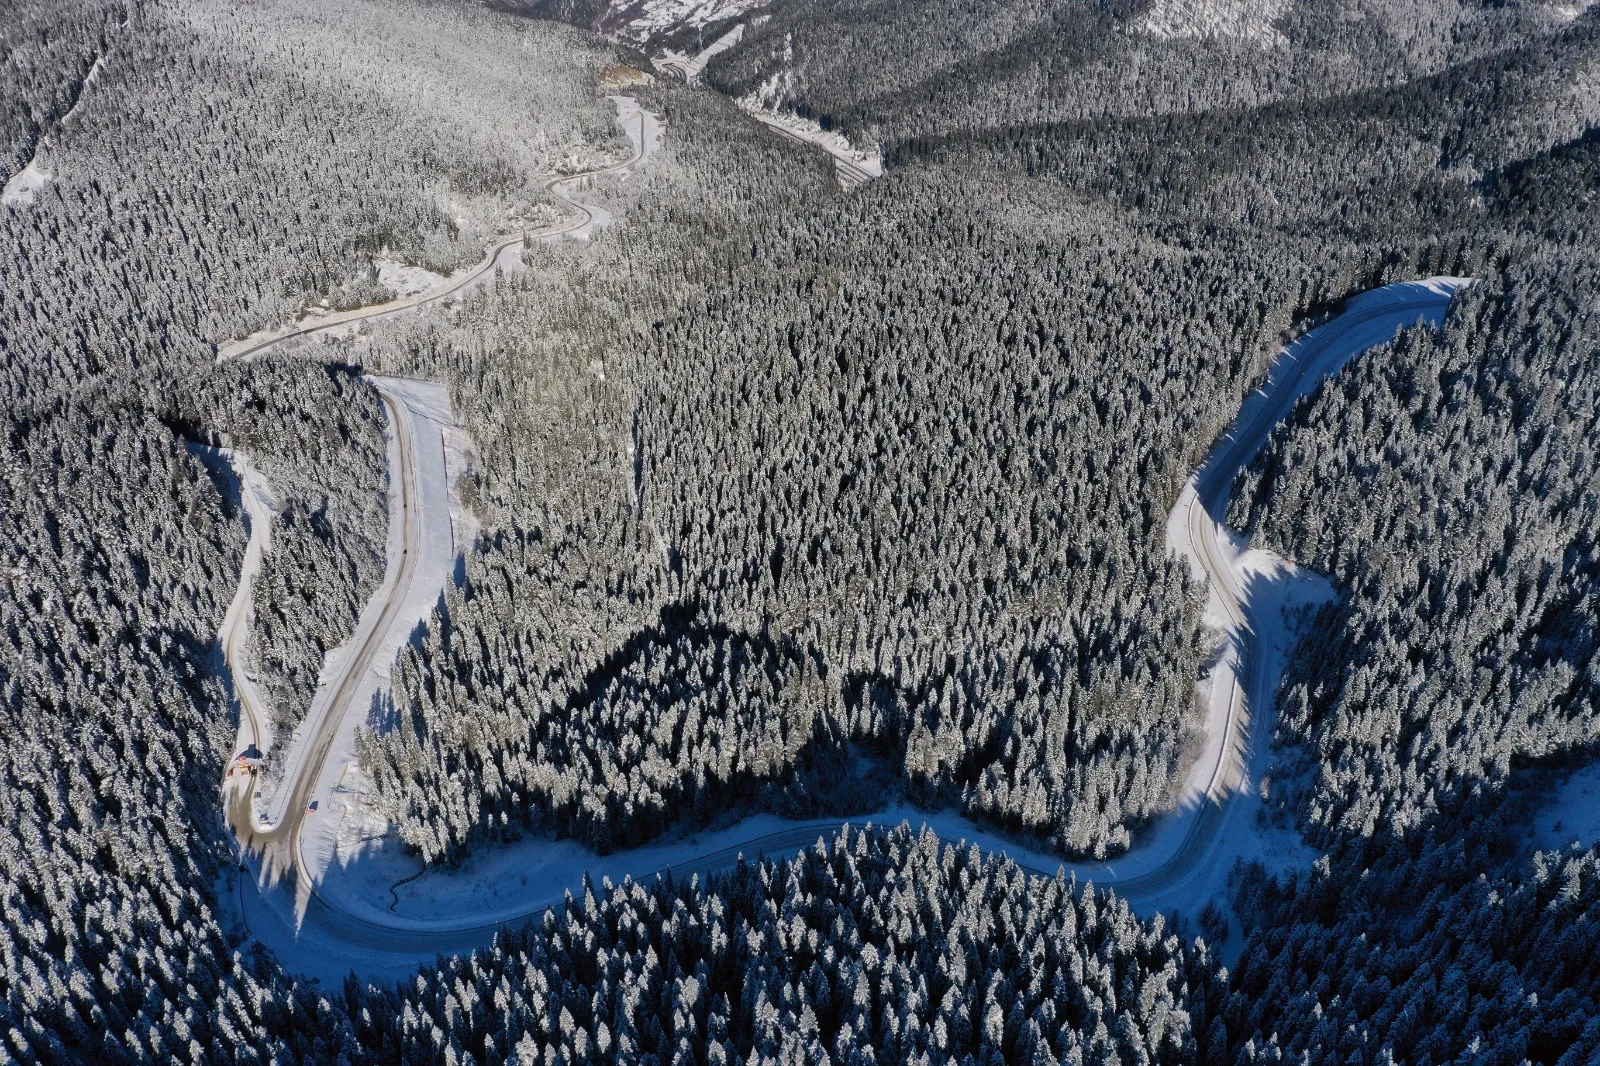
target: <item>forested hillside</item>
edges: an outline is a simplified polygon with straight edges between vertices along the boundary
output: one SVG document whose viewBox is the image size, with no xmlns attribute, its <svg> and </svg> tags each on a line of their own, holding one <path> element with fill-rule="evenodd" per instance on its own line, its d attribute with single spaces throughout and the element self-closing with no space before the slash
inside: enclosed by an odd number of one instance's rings
<svg viewBox="0 0 1600 1066">
<path fill-rule="evenodd" d="M 709 83 L 732 96 L 753 96 L 769 106 L 798 112 L 894 150 L 928 139 L 1066 122 L 1232 113 L 1236 119 L 1278 103 L 1302 105 L 1376 89 L 1390 89 L 1573 27 L 1574 8 L 1558 3 L 1505 5 L 1439 0 L 1394 4 L 1349 0 L 1320 3 L 1273 3 L 1260 0 L 1120 0 L 1062 4 L 1025 0 L 959 7 L 908 0 L 800 0 L 775 6 L 765 21 L 750 21 L 742 47 L 715 57 L 705 73 Z M 1208 28 L 1203 14 L 1209 9 L 1225 16 Z M 1193 32 L 1162 32 L 1153 26 L 1184 27 Z M 1178 154 L 1195 145 L 1169 142 Z"/>
<path fill-rule="evenodd" d="M 669 133 L 648 169 L 588 190 L 614 218 L 592 241 L 542 245 L 460 306 L 374 323 L 354 340 L 218 364 L 217 345 L 328 307 L 383 300 L 375 256 L 447 272 L 552 212 L 543 181 L 619 146 L 596 74 L 628 57 L 580 29 L 444 0 L 129 0 L 121 5 L 13 3 L 0 12 L 0 175 L 48 174 L 32 201 L 0 204 L 0 336 L 5 444 L 0 456 L 0 1046 L 17 1062 L 738 1062 L 1585 1063 L 1600 1053 L 1600 856 L 1593 845 L 1531 855 L 1520 818 L 1551 772 L 1595 755 L 1597 611 L 1595 139 L 1600 10 L 1550 3 L 1239 3 L 1215 19 L 1184 4 L 778 0 L 697 86 L 639 86 Z M 317 985 L 291 973 L 238 922 L 217 792 L 234 731 L 216 640 L 245 545 L 240 505 L 189 446 L 223 443 L 251 454 L 279 497 L 249 648 L 283 730 L 305 711 L 325 652 L 344 639 L 384 568 L 384 413 L 362 371 L 444 380 L 478 454 L 462 498 L 482 528 L 435 616 L 395 663 L 397 728 L 360 739 L 377 807 L 427 861 L 447 864 L 516 836 L 570 837 L 601 851 L 729 821 L 747 812 L 861 814 L 896 799 L 963 812 L 1062 856 L 1116 857 L 1173 801 L 1201 725 L 1194 684 L 1213 652 L 1194 582 L 1164 547 L 1168 508 L 1283 338 L 1371 285 L 1433 273 L 1473 274 L 1442 332 L 1408 331 L 1304 400 L 1238 487 L 1237 522 L 1335 584 L 1280 692 L 1269 808 L 1323 857 L 1295 876 L 1245 865 L 1200 929 L 909 831 L 851 830 L 792 859 L 707 879 L 576 886 L 564 908 L 402 981 Z M 747 122 L 727 97 L 751 95 L 886 146 L 887 177 L 841 195 L 825 158 Z M 580 2 L 544 12 L 588 23 L 600 9 Z"/>
<path fill-rule="evenodd" d="M 547 283 L 500 294 L 484 314 L 394 337 L 399 368 L 448 366 L 477 437 L 499 439 L 508 379 L 533 362 L 602 402 L 577 416 L 595 442 L 588 476 L 553 484 L 570 448 L 543 415 L 489 454 L 486 491 L 505 501 L 481 561 L 407 669 L 408 727 L 366 746 L 388 813 L 427 857 L 457 856 L 474 835 L 552 829 L 601 849 L 650 839 L 688 811 L 696 821 L 744 804 L 798 813 L 862 810 L 857 794 L 817 795 L 824 769 L 873 758 L 919 800 L 956 804 L 1073 855 L 1113 855 L 1172 800 L 1198 720 L 1191 683 L 1208 651 L 1181 569 L 1164 556 L 1165 516 L 1185 475 L 1226 421 L 1292 312 L 1320 310 L 1341 293 L 1414 272 L 1464 272 L 1491 259 L 1507 238 L 1458 165 L 1415 148 L 1416 100 L 1463 92 L 1485 59 L 1407 85 L 1252 112 L 1010 127 L 922 144 L 892 184 L 818 206 L 761 176 L 761 157 L 698 159 L 679 199 L 795 204 L 793 214 L 748 216 L 723 243 L 705 241 L 705 224 L 640 206 L 619 241 L 617 295 L 575 295 L 570 318 L 553 321 Z M 1508 83 L 1485 112 L 1456 122 L 1457 141 L 1499 146 L 1486 129 L 1545 130 L 1554 72 L 1593 45 L 1593 34 L 1575 26 L 1495 58 Z M 699 128 L 728 116 L 691 98 L 667 103 L 685 149 L 736 150 Z M 503 335 L 508 320 L 545 322 L 539 354 Z M 636 338 L 620 352 L 586 315 Z M 639 273 L 674 247 L 683 269 Z M 1190 240 L 1183 219 L 1210 227 L 1205 242 Z M 551 326 L 567 350 L 551 362 Z"/>
<path fill-rule="evenodd" d="M 1521 763 L 1592 747 L 1600 738 L 1600 657 L 1600 570 L 1594 423 L 1599 406 L 1594 260 L 1534 261 L 1482 282 L 1464 297 L 1444 335 L 1416 334 L 1361 361 L 1306 402 L 1263 452 L 1240 499 L 1242 525 L 1336 579 L 1347 595 L 1316 620 L 1323 639 L 1311 640 L 1285 683 L 1279 743 L 1304 743 L 1314 756 L 1299 804 L 1313 827 L 1370 837 L 1379 829 L 1405 836 L 1440 818 L 1453 823 L 1485 806 Z"/>
<path fill-rule="evenodd" d="M 849 741 L 885 759 L 927 798 L 958 802 L 1087 854 L 1127 846 L 1128 826 L 1166 807 L 1192 722 L 1192 680 L 1205 647 L 1182 570 L 1162 556 L 1165 515 L 1201 443 L 1230 417 L 1276 280 L 1263 272 L 1220 327 L 1188 317 L 1174 291 L 1226 295 L 1249 260 L 1219 252 L 1204 256 L 1162 246 L 1094 251 L 1092 228 L 1047 250 L 1016 226 L 977 237 L 979 211 L 933 207 L 972 189 L 928 187 L 918 214 L 884 219 L 884 201 L 863 198 L 832 204 L 768 237 L 756 268 L 787 280 L 738 297 L 707 295 L 649 333 L 642 367 L 607 361 L 605 391 L 632 386 L 638 405 L 614 426 L 612 473 L 561 509 L 605 508 L 611 531 L 534 577 L 558 602 L 531 610 L 526 574 L 545 553 L 546 528 L 571 519 L 552 508 L 548 468 L 531 466 L 500 521 L 517 525 L 493 539 L 408 674 L 413 727 L 386 740 L 384 787 L 415 790 L 394 802 L 408 834 L 431 855 L 445 853 L 473 828 L 453 820 L 473 805 L 484 822 L 546 806 L 555 827 L 601 847 L 649 838 L 674 812 L 756 798 L 763 782 L 849 757 Z M 515 356 L 482 334 L 549 290 L 533 285 L 443 339 L 429 326 L 424 350 L 448 343 L 496 362 Z M 1144 327 L 1115 336 L 1066 313 L 1075 300 Z M 1134 434 L 1144 410 L 1182 405 L 1164 435 Z M 902 252 L 895 273 L 872 274 L 873 251 L 891 239 Z M 565 590 L 593 583 L 605 575 L 575 627 Z M 768 661 L 762 684 L 734 683 L 742 654 Z M 614 634 L 573 662 L 573 631 Z M 958 283 L 937 282 L 947 255 L 966 265 Z M 665 681 L 629 682 L 659 657 Z M 536 455 L 537 437 L 488 454 Z M 1171 353 L 1171 364 L 1150 375 L 1151 352 Z M 1092 348 L 1105 354 L 1098 367 L 1073 357 Z M 709 658 L 690 669 L 685 643 Z M 1010 306 L 1026 284 L 1029 306 Z"/>
</svg>

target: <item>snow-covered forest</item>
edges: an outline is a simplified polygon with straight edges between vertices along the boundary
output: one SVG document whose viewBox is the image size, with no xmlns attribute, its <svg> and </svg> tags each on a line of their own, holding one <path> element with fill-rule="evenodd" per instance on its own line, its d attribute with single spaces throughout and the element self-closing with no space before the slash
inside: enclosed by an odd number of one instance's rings
<svg viewBox="0 0 1600 1066">
<path fill-rule="evenodd" d="M 1594 839 L 1536 854 L 1529 813 L 1600 748 L 1600 475 L 1595 190 L 1600 179 L 1600 10 L 1542 0 L 1203 4 L 778 0 L 766 6 L 533 4 L 539 18 L 451 0 L 17 0 L 0 11 L 0 336 L 5 442 L 0 454 L 0 1048 L 15 1062 L 1135 1062 L 1584 1063 L 1600 1052 L 1600 852 Z M 242 923 L 216 787 L 233 752 L 233 702 L 215 639 L 245 552 L 240 502 L 192 444 L 248 452 L 277 495 L 247 648 L 281 738 L 305 715 L 323 666 L 383 577 L 388 529 L 385 413 L 364 371 L 445 382 L 475 454 L 460 500 L 479 529 L 436 613 L 396 662 L 394 723 L 359 737 L 376 811 L 428 863 L 454 864 L 512 838 L 571 838 L 600 853 L 770 812 L 793 817 L 864 814 L 894 802 L 949 809 L 1062 858 L 1117 858 L 1174 802 L 1205 725 L 1195 687 L 1215 652 L 1201 589 L 1166 546 L 1168 510 L 1283 341 L 1372 285 L 1432 274 L 1472 275 L 1440 332 L 1418 328 L 1356 361 L 1298 405 L 1238 484 L 1232 518 L 1259 543 L 1329 577 L 1338 596 L 1311 618 L 1279 692 L 1267 816 L 1320 858 L 1295 874 L 1242 864 L 1202 921 L 1136 914 L 1111 895 L 907 831 L 853 830 L 795 857 L 701 878 L 574 886 L 565 907 L 400 982 L 315 983 L 286 968 Z M 225 342 L 389 298 L 380 262 L 448 274 L 563 211 L 545 185 L 624 148 L 606 92 L 621 77 L 668 132 L 647 168 L 584 187 L 612 219 L 589 240 L 528 244 L 522 262 L 467 298 L 244 360 L 217 360 Z M 886 177 L 841 193 L 827 157 L 750 122 L 735 98 L 816 119 L 884 152 Z M 634 77 L 657 47 L 708 42 L 738 23 L 745 34 L 693 83 Z"/>
</svg>

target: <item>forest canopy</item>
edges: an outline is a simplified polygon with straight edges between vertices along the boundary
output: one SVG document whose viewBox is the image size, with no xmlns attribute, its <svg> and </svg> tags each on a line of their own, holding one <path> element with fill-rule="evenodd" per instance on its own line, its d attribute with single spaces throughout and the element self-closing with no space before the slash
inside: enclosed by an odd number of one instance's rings
<svg viewBox="0 0 1600 1066">
<path fill-rule="evenodd" d="M 784 0 L 705 25 L 745 30 L 691 85 L 665 73 L 630 89 L 667 131 L 648 167 L 584 186 L 611 221 L 590 240 L 538 243 L 472 295 L 247 361 L 218 361 L 227 342 L 395 296 L 385 269 L 443 277 L 566 210 L 547 185 L 627 150 L 601 79 L 686 39 L 620 43 L 592 32 L 638 13 L 625 5 L 547 4 L 534 17 L 446 0 L 17 0 L 0 11 L 0 413 L 0 1047 L 16 1062 L 764 1062 L 1583 1063 L 1600 1053 L 1600 853 L 1593 838 L 1542 852 L 1528 838 L 1531 813 L 1596 752 L 1600 642 L 1597 147 L 1600 10 L 1555 3 L 1083 3 Z M 393 662 L 394 724 L 359 736 L 374 808 L 428 865 L 449 868 L 515 839 L 570 840 L 598 853 L 770 815 L 865 819 L 893 802 L 961 812 L 997 835 L 1068 858 L 1117 860 L 1173 805 L 1205 724 L 1196 689 L 1217 651 L 1202 588 L 1164 541 L 1172 503 L 1283 343 L 1375 285 L 1438 274 L 1472 277 L 1437 329 L 1407 329 L 1303 398 L 1234 486 L 1234 527 L 1331 582 L 1275 693 L 1265 820 L 1318 858 L 1297 871 L 1242 863 L 1215 898 L 1141 915 L 1115 894 L 903 827 L 854 827 L 776 861 L 747 860 L 715 875 L 576 884 L 562 906 L 402 980 L 310 981 L 252 936 L 237 904 L 239 853 L 217 809 L 236 713 L 216 642 L 246 551 L 241 501 L 208 448 L 248 452 L 278 497 L 246 649 L 284 737 L 385 573 L 389 491 L 384 412 L 367 372 L 442 381 L 475 452 L 460 504 L 478 530 L 434 611 Z M 736 103 L 809 117 L 883 153 L 885 177 L 842 192 L 824 155 L 755 124 Z"/>
</svg>

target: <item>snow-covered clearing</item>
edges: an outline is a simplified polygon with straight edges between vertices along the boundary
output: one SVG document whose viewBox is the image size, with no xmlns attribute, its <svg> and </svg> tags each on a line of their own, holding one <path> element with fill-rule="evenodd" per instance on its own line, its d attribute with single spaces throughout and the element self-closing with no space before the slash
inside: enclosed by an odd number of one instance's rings
<svg viewBox="0 0 1600 1066">
<path fill-rule="evenodd" d="M 1156 0 L 1142 22 L 1143 30 L 1155 37 L 1174 38 L 1234 39 L 1251 42 L 1264 47 L 1287 43 L 1272 23 L 1289 8 L 1288 0 Z"/>
<path fill-rule="evenodd" d="M 416 265 L 406 263 L 385 255 L 380 255 L 372 260 L 377 270 L 379 283 L 400 298 L 417 295 L 447 284 L 450 278 Z"/>
<path fill-rule="evenodd" d="M 6 182 L 3 191 L 0 191 L 0 203 L 15 206 L 25 206 L 31 204 L 37 195 L 52 179 L 53 175 L 42 167 L 37 154 L 24 168 Z"/>
<path fill-rule="evenodd" d="M 614 95 L 609 98 L 617 109 L 617 121 L 629 138 L 634 152 L 633 158 L 627 163 L 611 169 L 622 174 L 642 168 L 662 145 L 662 127 L 659 119 L 655 114 L 644 109 L 633 96 Z"/>
<path fill-rule="evenodd" d="M 1600 842 L 1600 762 L 1571 773 L 1558 787 L 1553 797 L 1537 811 L 1531 831 L 1533 847 L 1546 851 L 1558 850 L 1575 842 L 1586 849 Z"/>
</svg>

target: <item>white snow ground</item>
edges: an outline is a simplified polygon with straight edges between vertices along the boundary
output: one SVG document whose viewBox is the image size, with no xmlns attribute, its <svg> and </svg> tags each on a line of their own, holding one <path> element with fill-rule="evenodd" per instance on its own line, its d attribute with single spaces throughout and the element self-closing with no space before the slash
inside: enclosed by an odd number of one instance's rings
<svg viewBox="0 0 1600 1066">
<path fill-rule="evenodd" d="M 1222 636 L 1222 652 L 1201 687 L 1208 704 L 1207 744 L 1185 783 L 1181 803 L 1126 855 L 1104 863 L 1065 863 L 1016 844 L 951 812 L 927 814 L 898 806 L 850 822 L 928 826 L 944 840 L 973 842 L 1046 876 L 1059 870 L 1113 890 L 1144 915 L 1174 911 L 1194 919 L 1209 900 L 1226 906 L 1226 879 L 1239 860 L 1258 860 L 1276 873 L 1307 866 L 1315 857 L 1295 833 L 1266 826 L 1260 786 L 1270 770 L 1271 713 L 1249 714 L 1252 707 L 1270 707 L 1280 670 L 1295 639 L 1295 611 L 1331 594 L 1327 582 L 1263 551 L 1250 550 L 1220 524 L 1233 478 L 1297 399 L 1354 356 L 1420 321 L 1438 324 L 1462 279 L 1437 278 L 1385 287 L 1349 301 L 1343 314 L 1294 342 L 1276 361 L 1266 383 L 1243 402 L 1239 417 L 1185 489 L 1169 523 L 1169 544 L 1212 580 L 1206 617 Z M 354 727 L 375 703 L 356 698 L 347 705 L 341 738 L 317 782 L 321 810 L 306 823 L 302 854 L 317 890 L 309 900 L 281 888 L 263 892 L 249 879 L 240 885 L 241 908 L 253 933 L 295 969 L 331 980 L 352 969 L 370 977 L 398 977 L 437 954 L 486 944 L 498 924 L 538 913 L 580 888 L 583 871 L 598 878 L 646 877 L 669 866 L 678 876 L 726 867 L 737 853 L 787 856 L 838 830 L 841 820 L 794 823 L 763 814 L 716 832 L 598 857 L 572 843 L 536 838 L 475 855 L 460 870 L 424 869 L 363 801 L 366 781 L 349 753 Z M 417 415 L 419 500 L 429 575 L 406 604 L 405 618 L 426 618 L 426 589 L 439 589 L 453 544 L 439 517 L 449 513 L 444 436 L 449 407 L 440 386 L 385 380 L 379 386 Z M 373 665 L 361 691 L 377 696 L 387 679 L 388 665 Z M 385 640 L 384 663 L 392 663 L 400 639 Z"/>
<path fill-rule="evenodd" d="M 37 153 L 24 168 L 6 182 L 3 191 L 0 191 L 0 203 L 19 207 L 31 204 L 39 192 L 53 179 L 53 175 L 41 167 Z"/>
<path fill-rule="evenodd" d="M 633 96 L 615 95 L 608 97 L 618 109 L 617 123 L 623 128 L 635 150 L 635 158 L 624 167 L 618 169 L 624 172 L 641 169 L 662 146 L 662 128 L 658 116 L 644 109 Z"/>
<path fill-rule="evenodd" d="M 448 277 L 422 267 L 406 263 L 388 256 L 377 256 L 372 261 L 377 270 L 379 283 L 393 292 L 398 299 L 423 293 L 442 286 L 450 281 Z"/>
<path fill-rule="evenodd" d="M 1559 850 L 1574 842 L 1586 848 L 1600 842 L 1600 762 L 1574 772 L 1561 783 L 1551 801 L 1541 807 L 1532 826 L 1532 845 L 1545 851 Z"/>
</svg>

